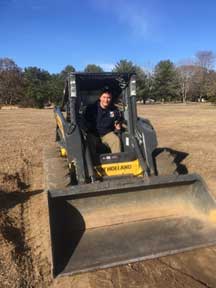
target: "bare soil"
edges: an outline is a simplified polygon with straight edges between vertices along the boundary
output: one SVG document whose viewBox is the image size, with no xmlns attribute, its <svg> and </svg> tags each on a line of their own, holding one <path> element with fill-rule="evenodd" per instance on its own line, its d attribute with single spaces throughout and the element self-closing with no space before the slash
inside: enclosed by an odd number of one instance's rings
<svg viewBox="0 0 216 288">
<path fill-rule="evenodd" d="M 20 109 L 10 110 L 0 110 L 0 237 L 0 279 L 1 287 L 68 287 L 85 288 L 92 287 L 96 288 L 175 287 L 216 287 L 216 247 L 212 247 L 147 261 L 70 277 L 59 278 L 54 280 L 51 277 L 51 265 L 50 244 L 46 196 L 44 192 L 42 156 L 44 146 L 53 144 L 55 137 L 55 124 L 52 110 Z M 183 163 L 190 172 L 196 172 L 204 178 L 212 192 L 216 197 L 216 179 L 215 175 L 216 167 L 216 107 L 207 104 L 193 105 L 142 105 L 138 107 L 139 114 L 151 121 L 157 132 L 160 147 L 168 147 L 188 154 Z"/>
</svg>

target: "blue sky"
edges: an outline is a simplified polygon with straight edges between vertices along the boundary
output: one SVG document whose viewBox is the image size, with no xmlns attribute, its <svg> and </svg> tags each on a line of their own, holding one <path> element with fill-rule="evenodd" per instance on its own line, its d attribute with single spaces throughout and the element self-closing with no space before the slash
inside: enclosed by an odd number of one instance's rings
<svg viewBox="0 0 216 288">
<path fill-rule="evenodd" d="M 186 1 L 163 0 L 81 0 L 77 1 L 69 0 L 0 0 L 0 57 L 10 57 L 21 67 L 36 66 L 54 73 L 60 72 L 67 64 L 73 65 L 78 70 L 82 70 L 88 64 L 94 63 L 101 66 L 108 71 L 121 59 L 127 59 L 142 67 L 150 69 L 161 60 L 169 59 L 177 64 L 183 60 L 192 58 L 198 50 L 210 50 L 216 53 L 216 16 L 216 1 L 210 0 L 190 0 Z"/>
</svg>

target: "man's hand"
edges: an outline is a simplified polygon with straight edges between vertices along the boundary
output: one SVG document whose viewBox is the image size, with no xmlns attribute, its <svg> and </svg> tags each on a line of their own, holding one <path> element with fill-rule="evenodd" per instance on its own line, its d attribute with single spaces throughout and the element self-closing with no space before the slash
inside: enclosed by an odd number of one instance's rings
<svg viewBox="0 0 216 288">
<path fill-rule="evenodd" d="M 114 124 L 115 130 L 121 131 L 119 130 L 121 130 L 121 126 L 120 122 L 117 122 L 117 120 Z"/>
</svg>

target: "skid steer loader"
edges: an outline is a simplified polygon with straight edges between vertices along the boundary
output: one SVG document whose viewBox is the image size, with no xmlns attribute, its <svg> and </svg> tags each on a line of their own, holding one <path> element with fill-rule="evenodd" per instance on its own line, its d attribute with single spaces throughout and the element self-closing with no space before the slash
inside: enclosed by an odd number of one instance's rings
<svg viewBox="0 0 216 288">
<path fill-rule="evenodd" d="M 134 74 L 104 73 L 73 73 L 67 78 L 61 107 L 55 107 L 54 112 L 56 123 L 56 140 L 58 145 L 46 149 L 44 154 L 45 158 L 45 165 L 46 187 L 48 194 L 51 242 L 53 265 L 53 276 L 59 276 L 95 270 L 176 253 L 215 244 L 216 240 L 216 204 L 201 176 L 194 174 L 178 175 L 174 159 L 170 153 L 163 149 L 158 153 L 156 133 L 149 120 L 138 117 L 136 106 L 136 79 Z M 108 85 L 112 91 L 113 101 L 123 115 L 124 127 L 119 135 L 122 147 L 120 153 L 110 153 L 107 147 L 96 147 L 97 151 L 96 157 L 91 154 L 86 137 L 86 131 L 82 120 L 87 106 L 97 100 L 101 89 Z"/>
</svg>

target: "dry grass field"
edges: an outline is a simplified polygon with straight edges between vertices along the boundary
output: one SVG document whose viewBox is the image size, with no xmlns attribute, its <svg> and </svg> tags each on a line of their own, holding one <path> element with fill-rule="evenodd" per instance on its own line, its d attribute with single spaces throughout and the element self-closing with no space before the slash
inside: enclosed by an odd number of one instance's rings
<svg viewBox="0 0 216 288">
<path fill-rule="evenodd" d="M 216 246 L 180 254 L 95 272 L 71 277 L 60 278 L 53 280 L 51 276 L 50 257 L 50 250 L 46 196 L 43 190 L 43 169 L 42 160 L 43 146 L 54 143 L 55 125 L 52 110 L 20 109 L 13 110 L 0 110 L 0 252 L 0 287 L 52 287 L 97 288 L 174 287 L 216 287 Z M 158 138 L 160 147 L 167 147 L 190 154 L 183 162 L 189 171 L 201 174 L 207 183 L 212 193 L 216 196 L 216 107 L 207 104 L 199 105 L 151 105 L 138 107 L 139 114 L 151 121 L 157 131 Z"/>
</svg>

